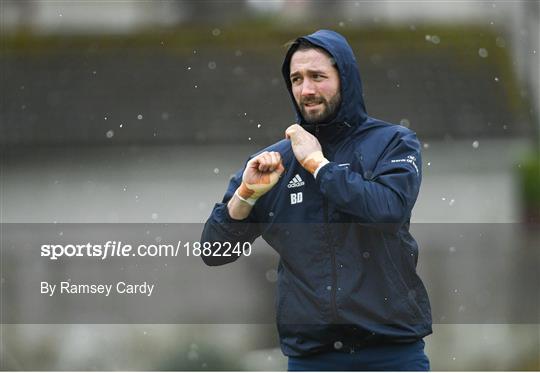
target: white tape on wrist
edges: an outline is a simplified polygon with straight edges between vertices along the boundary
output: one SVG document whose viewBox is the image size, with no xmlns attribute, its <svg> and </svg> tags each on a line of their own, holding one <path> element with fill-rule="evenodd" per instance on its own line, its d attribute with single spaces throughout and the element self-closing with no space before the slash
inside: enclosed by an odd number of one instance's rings
<svg viewBox="0 0 540 373">
<path fill-rule="evenodd" d="M 241 200 L 245 202 L 251 206 L 254 206 L 256 201 L 256 199 L 249 198 L 247 199 L 244 198 L 239 195 L 238 191 L 239 190 L 235 191 L 235 195 Z"/>
</svg>

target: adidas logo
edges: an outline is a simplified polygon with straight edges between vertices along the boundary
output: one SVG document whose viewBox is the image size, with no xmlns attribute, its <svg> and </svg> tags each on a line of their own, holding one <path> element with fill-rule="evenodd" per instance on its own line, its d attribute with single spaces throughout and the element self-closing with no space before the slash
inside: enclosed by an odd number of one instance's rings
<svg viewBox="0 0 540 373">
<path fill-rule="evenodd" d="M 299 187 L 305 185 L 305 182 L 301 179 L 300 175 L 297 174 L 297 175 L 292 178 L 294 179 L 291 179 L 287 186 L 289 188 L 294 188 Z"/>
</svg>

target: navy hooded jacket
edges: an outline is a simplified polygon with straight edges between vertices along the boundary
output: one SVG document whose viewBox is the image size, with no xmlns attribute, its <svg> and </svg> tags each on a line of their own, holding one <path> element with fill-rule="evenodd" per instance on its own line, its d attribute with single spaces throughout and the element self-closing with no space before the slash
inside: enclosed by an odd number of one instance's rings
<svg viewBox="0 0 540 373">
<path fill-rule="evenodd" d="M 333 31 L 321 30 L 302 38 L 327 51 L 334 59 L 339 73 L 342 102 L 335 117 L 327 124 L 314 126 L 305 122 L 292 96 L 289 69 L 290 59 L 295 50 L 294 44 L 289 50 L 282 67 L 283 75 L 297 114 L 297 122 L 317 137 L 329 163 L 320 169 L 315 178 L 299 164 L 294 155 L 289 140 L 283 140 L 263 150 L 280 152 L 286 170 L 276 185 L 257 201 L 248 217 L 241 221 L 233 220 L 228 213 L 227 203 L 241 183 L 243 168 L 232 178 L 222 202 L 215 205 L 202 234 L 202 242 L 253 242 L 259 235 L 279 253 L 277 301 L 277 323 L 282 351 L 286 356 L 302 356 L 331 350 L 352 351 L 370 344 L 412 342 L 431 333 L 431 313 L 427 292 L 416 272 L 418 245 L 409 232 L 410 216 L 419 191 L 421 179 L 421 158 L 419 141 L 412 130 L 368 117 L 362 95 L 362 85 L 356 60 L 352 50 L 343 36 Z M 209 265 L 221 265 L 238 259 L 207 256 L 202 259 Z"/>
</svg>

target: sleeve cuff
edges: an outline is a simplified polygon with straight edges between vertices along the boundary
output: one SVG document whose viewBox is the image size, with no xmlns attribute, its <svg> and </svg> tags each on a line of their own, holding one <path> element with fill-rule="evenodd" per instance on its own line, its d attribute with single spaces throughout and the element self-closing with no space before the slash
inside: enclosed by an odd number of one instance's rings
<svg viewBox="0 0 540 373">
<path fill-rule="evenodd" d="M 236 236 L 241 236 L 247 232 L 251 223 L 249 219 L 249 216 L 242 220 L 237 220 L 231 217 L 228 211 L 227 204 L 225 203 L 216 204 L 216 212 L 214 220 L 222 229 L 224 231 L 231 235 Z"/>
<path fill-rule="evenodd" d="M 313 175 L 316 180 L 318 175 L 321 169 L 330 163 L 327 159 L 323 160 L 314 172 Z"/>
</svg>

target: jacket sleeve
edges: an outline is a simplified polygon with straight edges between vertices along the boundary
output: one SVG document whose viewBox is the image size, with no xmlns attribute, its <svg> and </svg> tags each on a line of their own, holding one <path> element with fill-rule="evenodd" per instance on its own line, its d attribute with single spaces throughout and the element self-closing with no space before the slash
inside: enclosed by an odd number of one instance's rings
<svg viewBox="0 0 540 373">
<path fill-rule="evenodd" d="M 326 198 L 337 206 L 338 210 L 354 216 L 361 223 L 401 223 L 409 219 L 420 188 L 421 178 L 421 158 L 419 141 L 414 133 L 409 132 L 404 134 L 399 133 L 393 138 L 372 170 L 364 170 L 364 175 L 353 171 L 334 162 L 330 162 L 319 170 L 316 179 L 321 191 Z"/>
<path fill-rule="evenodd" d="M 235 174 L 230 183 L 221 203 L 215 204 L 214 208 L 203 229 L 201 240 L 202 247 L 207 242 L 211 244 L 213 254 L 220 248 L 213 245 L 216 241 L 222 243 L 226 242 L 230 243 L 233 248 L 236 243 L 240 243 L 240 248 L 245 241 L 252 243 L 260 234 L 259 225 L 255 222 L 253 217 L 255 208 L 252 209 L 251 213 L 246 219 L 240 220 L 233 219 L 229 214 L 227 204 L 234 194 L 241 182 L 243 172 L 243 168 Z M 210 266 L 216 266 L 225 264 L 236 261 L 239 257 L 231 252 L 231 256 L 227 256 L 201 255 L 204 262 Z M 221 246 L 220 254 L 224 252 L 223 246 Z"/>
</svg>

